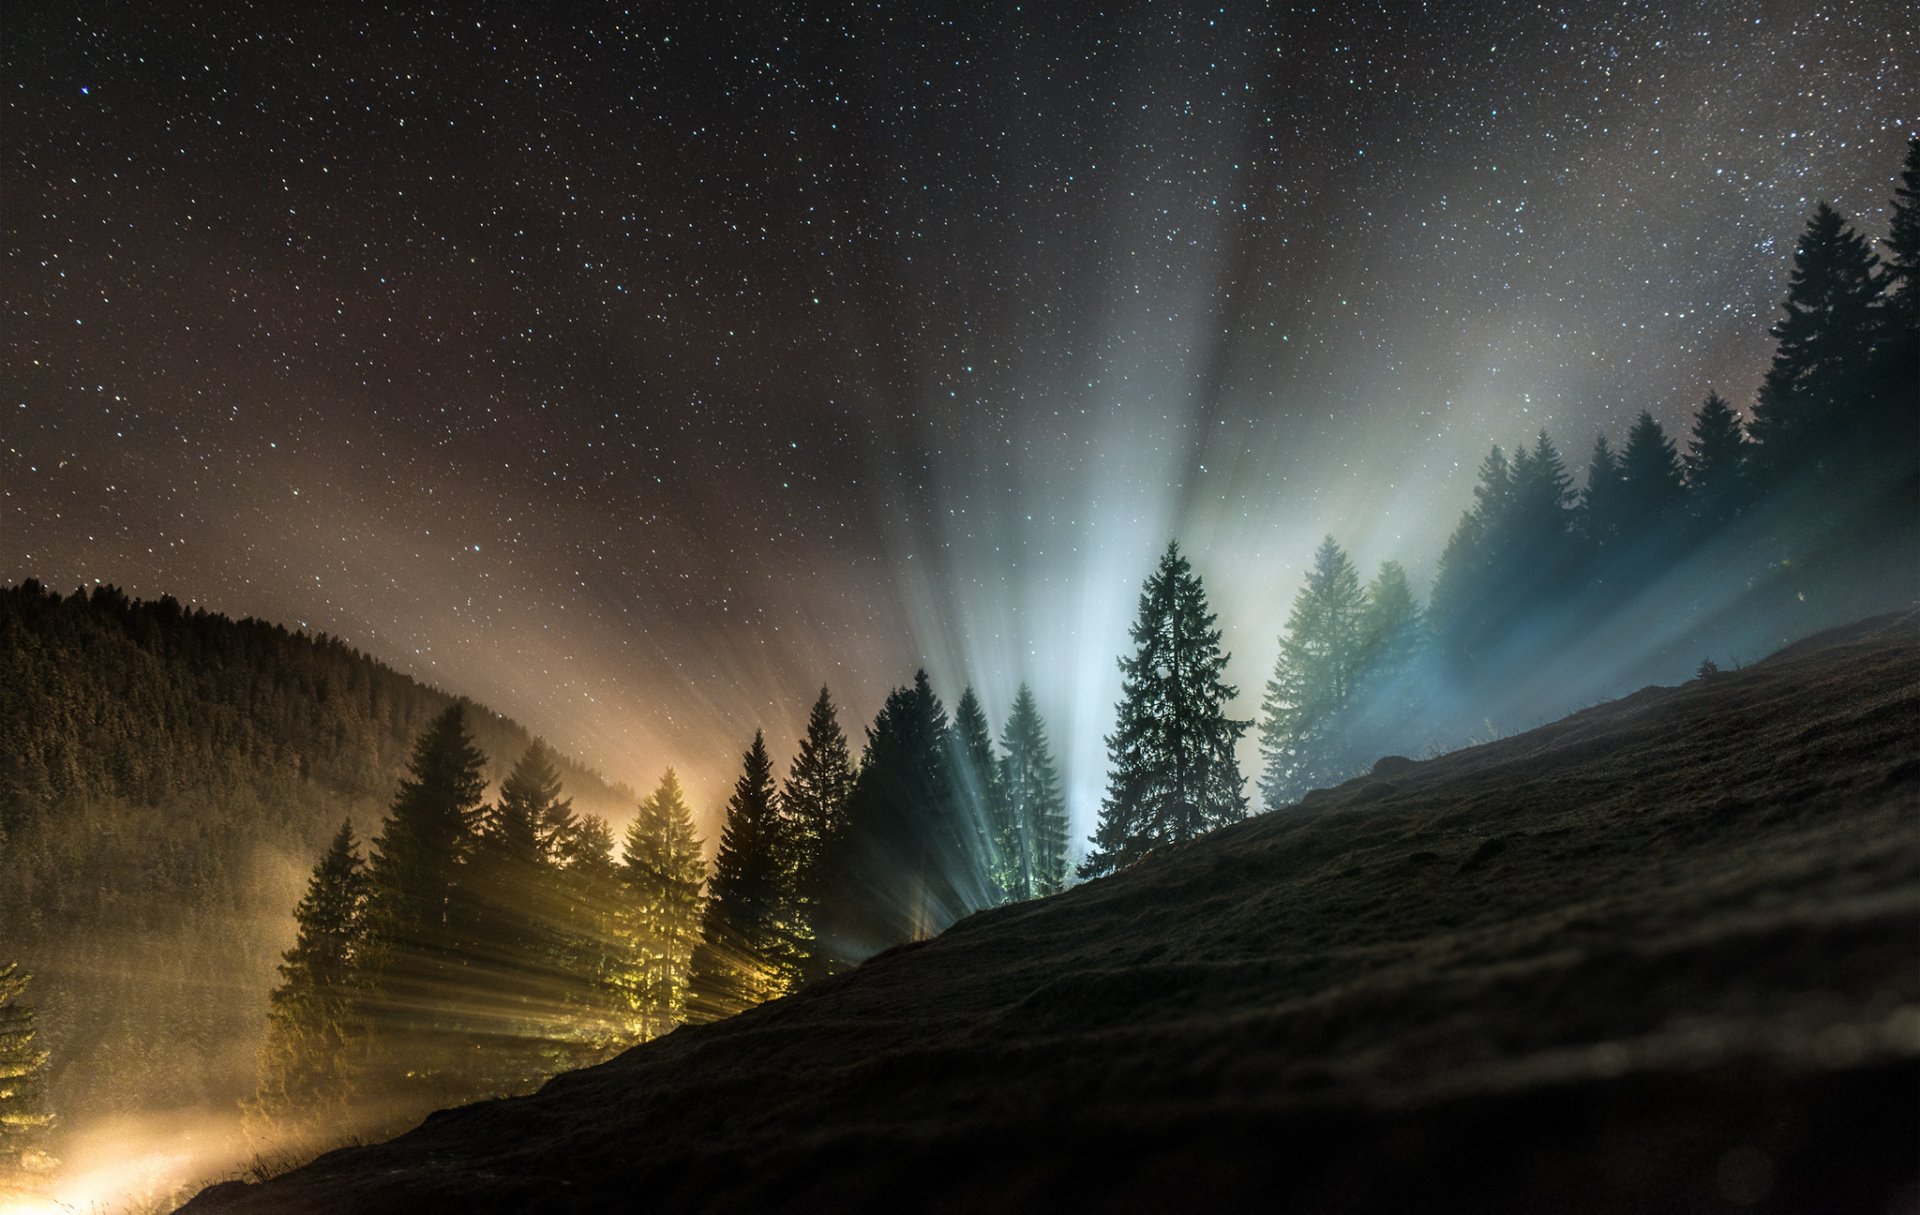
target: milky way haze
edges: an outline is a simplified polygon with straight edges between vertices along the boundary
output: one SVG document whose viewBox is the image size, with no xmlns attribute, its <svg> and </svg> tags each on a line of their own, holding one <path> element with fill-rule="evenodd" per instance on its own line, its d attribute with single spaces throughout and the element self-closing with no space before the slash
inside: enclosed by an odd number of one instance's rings
<svg viewBox="0 0 1920 1215">
<path fill-rule="evenodd" d="M 1250 717 L 1291 591 L 1317 537 L 1331 530 L 1367 565 L 1397 555 L 1423 583 L 1486 447 L 1547 429 L 1573 454 L 1646 407 L 1674 428 L 1709 387 L 1749 404 L 1796 233 L 1815 200 L 1828 197 L 1877 236 L 1916 111 L 1915 7 L 1897 3 L 1628 4 L 1259 7 L 1027 5 L 710 6 L 556 26 L 528 8 L 463 5 L 434 14 L 274 5 L 136 16 L 120 6 L 11 5 L 6 16 L 0 581 L 105 582 L 331 632 L 410 672 L 493 705 L 636 786 L 678 763 L 709 814 L 753 728 L 790 741 L 818 684 L 831 683 L 852 727 L 924 662 L 949 703 L 971 678 L 997 722 L 1021 677 L 1033 680 L 1071 775 L 1080 827 L 1089 824 L 1128 617 L 1153 554 L 1179 536 L 1214 594 Z"/>
</svg>

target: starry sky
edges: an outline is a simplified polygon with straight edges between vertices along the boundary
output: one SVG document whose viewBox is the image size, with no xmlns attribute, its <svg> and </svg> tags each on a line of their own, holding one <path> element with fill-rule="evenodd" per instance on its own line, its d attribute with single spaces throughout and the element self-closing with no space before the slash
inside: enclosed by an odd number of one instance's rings
<svg viewBox="0 0 1920 1215">
<path fill-rule="evenodd" d="M 117 585 L 333 633 L 405 671 L 503 710 L 614 777 L 645 788 L 669 762 L 685 774 L 710 826 L 751 731 L 765 726 L 783 763 L 817 686 L 832 685 L 851 733 L 923 663 L 950 704 L 971 679 L 996 723 L 1026 678 L 1051 723 L 1081 828 L 1092 824 L 1127 623 L 1153 557 L 1178 536 L 1210 588 L 1251 717 L 1290 598 L 1318 537 L 1334 533 L 1364 566 L 1399 557 L 1423 586 L 1486 448 L 1548 429 L 1578 468 L 1597 429 L 1618 436 L 1641 407 L 1677 428 L 1710 386 L 1744 406 L 1759 381 L 1794 239 L 1813 203 L 1825 197 L 1880 236 L 1906 138 L 1920 127 L 1920 10 L 1904 2 L 1190 5 L 1164 3 L 645 4 L 563 23 L 525 7 L 9 5 L 0 52 L 5 137 L 0 169 L 0 580 Z"/>
</svg>

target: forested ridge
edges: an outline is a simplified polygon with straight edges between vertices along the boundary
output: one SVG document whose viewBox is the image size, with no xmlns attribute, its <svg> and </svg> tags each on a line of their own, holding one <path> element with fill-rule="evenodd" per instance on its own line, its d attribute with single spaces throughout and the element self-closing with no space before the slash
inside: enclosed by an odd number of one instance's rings
<svg viewBox="0 0 1920 1215">
<path fill-rule="evenodd" d="M 380 821 L 417 734 L 455 701 L 336 640 L 185 606 L 170 597 L 138 602 L 108 585 L 61 595 L 30 582 L 0 590 L 0 952 L 32 977 L 26 998 L 38 1014 L 38 1047 L 48 1052 L 45 1101 L 66 1122 L 113 1112 L 232 1103 L 252 1088 L 265 999 L 307 871 L 345 818 L 370 831 Z M 476 705 L 465 716 L 496 784 L 532 740 L 522 726 Z M 625 820 L 638 796 L 561 757 L 557 766 L 579 808 Z"/>
</svg>

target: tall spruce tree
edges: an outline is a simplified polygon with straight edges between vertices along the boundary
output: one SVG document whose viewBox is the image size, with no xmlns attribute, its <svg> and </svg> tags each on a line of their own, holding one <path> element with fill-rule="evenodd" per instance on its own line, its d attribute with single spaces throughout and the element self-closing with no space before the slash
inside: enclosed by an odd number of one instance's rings
<svg viewBox="0 0 1920 1215">
<path fill-rule="evenodd" d="M 1136 652 L 1121 661 L 1123 684 L 1116 728 L 1107 739 L 1110 773 L 1092 848 L 1079 870 L 1086 878 L 1115 872 L 1158 846 L 1185 841 L 1246 816 L 1248 803 L 1235 755 L 1236 743 L 1252 723 L 1228 718 L 1224 707 L 1238 692 L 1222 678 L 1229 656 L 1220 649 L 1221 633 L 1207 604 L 1203 584 L 1175 544 L 1171 543 L 1144 587 L 1131 637 Z"/>
<path fill-rule="evenodd" d="M 48 1054 L 37 1046 L 36 1010 L 24 999 L 31 976 L 21 972 L 16 961 L 0 966 L 0 1186 L 10 1181 L 10 1174 L 24 1172 L 28 1154 L 37 1150 L 42 1136 L 53 1120 L 44 1104 Z"/>
<path fill-rule="evenodd" d="M 820 935 L 819 908 L 826 891 L 822 865 L 825 849 L 842 828 L 855 777 L 851 754 L 828 689 L 823 686 L 810 712 L 806 728 L 782 789 L 780 803 L 786 826 L 792 872 L 788 885 L 794 904 L 788 915 L 794 937 L 789 986 L 820 976 L 825 970 L 825 959 L 816 945 Z"/>
<path fill-rule="evenodd" d="M 1849 455 L 1872 469 L 1879 515 L 1862 521 L 1875 531 L 1909 538 L 1892 559 L 1910 569 L 1920 557 L 1913 535 L 1920 516 L 1920 461 L 1912 457 L 1920 448 L 1920 136 L 1909 139 L 1900 181 L 1893 198 L 1889 232 L 1882 242 L 1886 252 L 1883 296 L 1876 310 L 1879 316 L 1870 410 L 1858 428 L 1864 437 Z"/>
<path fill-rule="evenodd" d="M 1398 561 L 1384 561 L 1363 593 L 1363 606 L 1360 618 L 1360 657 L 1353 688 L 1354 720 L 1350 754 L 1363 763 L 1389 751 L 1407 752 L 1421 735 L 1425 686 L 1423 666 L 1427 646 L 1425 617 L 1405 571 Z"/>
<path fill-rule="evenodd" d="M 1009 898 L 1017 900 L 1048 896 L 1064 889 L 1067 875 L 1067 814 L 1059 778 L 1032 690 L 1024 682 L 1019 688 L 1002 733 L 1001 787 L 1006 809 L 999 851 L 1007 866 Z"/>
<path fill-rule="evenodd" d="M 847 804 L 844 828 L 829 843 L 823 864 L 826 888 L 819 908 L 824 927 L 819 946 L 833 967 L 855 962 L 892 945 L 933 935 L 980 906 L 969 902 L 960 873 L 971 866 L 956 819 L 948 719 L 923 670 L 911 686 L 894 689 L 868 729 L 859 772 Z"/>
<path fill-rule="evenodd" d="M 783 952 L 787 940 L 778 916 L 790 902 L 785 890 L 788 867 L 772 766 L 762 733 L 758 731 L 743 758 L 743 769 L 727 805 L 725 823 L 702 923 L 702 937 L 692 959 L 688 1017 L 701 1023 L 730 1016 L 784 993 L 783 977 L 788 971 Z"/>
<path fill-rule="evenodd" d="M 1717 392 L 1710 392 L 1694 414 L 1687 452 L 1683 458 L 1689 512 L 1699 525 L 1710 529 L 1727 525 L 1741 511 L 1746 441 L 1740 417 Z"/>
<path fill-rule="evenodd" d="M 537 738 L 530 744 L 504 782 L 494 808 L 482 816 L 469 864 L 462 875 L 462 905 L 469 918 L 462 944 L 471 991 L 463 1003 L 468 1014 L 478 1014 L 487 1041 L 481 1054 L 495 1087 L 520 1088 L 552 1064 L 554 1042 L 570 1037 L 575 1010 L 568 1007 L 579 994 L 570 944 L 577 931 L 570 892 L 561 877 L 561 862 L 578 840 L 580 825 L 563 791 L 554 753 Z"/>
<path fill-rule="evenodd" d="M 581 815 L 556 845 L 557 873 L 550 874 L 558 916 L 554 940 L 560 1009 L 552 1040 L 545 1043 L 550 1071 L 591 1062 L 601 1051 L 633 1041 L 625 990 L 627 955 L 621 944 L 623 869 L 615 857 L 614 834 L 605 820 L 596 815 Z"/>
<path fill-rule="evenodd" d="M 413 1094 L 408 1100 L 450 1100 L 473 1095 L 464 1071 L 472 1041 L 457 1014 L 468 994 L 465 899 L 461 879 L 473 849 L 486 786 L 485 759 L 467 732 L 462 704 L 455 702 L 417 740 L 408 770 L 383 824 L 368 871 L 366 979 L 360 1012 L 371 1036 L 373 1077 L 368 1080 Z"/>
<path fill-rule="evenodd" d="M 955 803 L 955 821 L 969 871 L 954 876 L 966 884 L 976 905 L 993 905 L 1005 901 L 1011 878 L 1007 857 L 1001 853 L 1001 844 L 1008 832 L 1007 813 L 990 727 L 974 688 L 967 685 L 955 707 L 949 734 Z"/>
<path fill-rule="evenodd" d="M 1678 515 L 1684 503 L 1683 470 L 1674 445 L 1651 412 L 1642 409 L 1631 428 L 1621 454 L 1622 509 L 1620 523 L 1623 541 L 1638 548 L 1659 544 L 1665 537 L 1666 525 Z"/>
<path fill-rule="evenodd" d="M 1605 435 L 1597 435 L 1589 464 L 1585 483 L 1580 494 L 1578 513 L 1579 530 L 1591 549 L 1599 550 L 1611 547 L 1618 537 L 1622 502 L 1622 477 L 1620 461 Z"/>
<path fill-rule="evenodd" d="M 310 1140 L 324 1134 L 337 1134 L 347 1124 L 355 1098 L 353 1066 L 357 1032 L 353 1019 L 365 941 L 367 876 L 349 820 L 341 826 L 312 872 L 305 894 L 294 909 L 295 939 L 277 968 L 282 981 L 270 996 L 265 1037 L 260 1051 L 256 1091 L 246 1110 L 249 1119 L 261 1121 L 277 1135 L 289 1134 Z"/>
<path fill-rule="evenodd" d="M 643 1041 L 665 1033 L 686 1019 L 692 956 L 700 938 L 706 865 L 688 806 L 674 770 L 666 770 L 654 792 L 641 804 L 625 835 L 621 861 L 622 909 L 617 926 L 624 957 L 617 980 L 632 1021 L 634 1035 Z"/>
<path fill-rule="evenodd" d="M 1441 554 L 1429 604 L 1430 622 L 1457 674 L 1473 666 L 1487 643 L 1497 592 L 1496 569 L 1507 547 L 1507 536 L 1514 511 L 1514 484 L 1512 464 L 1497 444 L 1481 462 L 1472 501 L 1457 524 Z"/>
<path fill-rule="evenodd" d="M 1269 811 L 1293 803 L 1310 788 L 1344 779 L 1352 762 L 1352 700 L 1363 657 L 1362 637 L 1363 595 L 1353 563 L 1330 535 L 1318 547 L 1304 583 L 1297 592 L 1282 636 L 1274 673 L 1265 690 L 1259 736 L 1264 766 L 1258 787 Z"/>
<path fill-rule="evenodd" d="M 1881 242 L 1886 251 L 1885 262 L 1886 317 L 1889 331 L 1883 339 L 1911 360 L 1915 342 L 1920 340 L 1920 135 L 1908 140 L 1904 164 L 1892 204 L 1888 235 Z M 1915 371 L 1910 361 L 1905 369 L 1910 377 Z"/>
<path fill-rule="evenodd" d="M 1880 282 L 1870 245 L 1832 206 L 1820 203 L 1796 247 L 1783 318 L 1771 328 L 1778 344 L 1751 417 L 1752 460 L 1764 491 L 1771 492 L 1804 475 L 1823 483 L 1847 471 L 1833 464 L 1837 445 L 1849 438 L 1865 403 L 1871 371 Z"/>
</svg>

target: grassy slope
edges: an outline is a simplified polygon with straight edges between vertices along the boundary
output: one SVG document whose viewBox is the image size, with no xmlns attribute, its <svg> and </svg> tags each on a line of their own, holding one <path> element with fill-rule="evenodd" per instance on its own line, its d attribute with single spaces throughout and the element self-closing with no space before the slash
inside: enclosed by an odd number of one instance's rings
<svg viewBox="0 0 1920 1215">
<path fill-rule="evenodd" d="M 1833 632 L 1711 681 L 1644 691 L 1519 736 L 1358 780 L 1051 899 L 974 916 L 936 940 L 886 953 L 855 972 L 716 1026 L 681 1031 L 523 1098 L 443 1113 L 395 1142 L 335 1153 L 263 1187 L 219 1186 L 188 1206 L 194 1212 L 719 1209 L 1113 1209 L 1490 1207 L 1565 1210 L 1882 1209 L 1914 1183 L 1920 1100 L 1920 622 L 1909 615 Z"/>
</svg>

